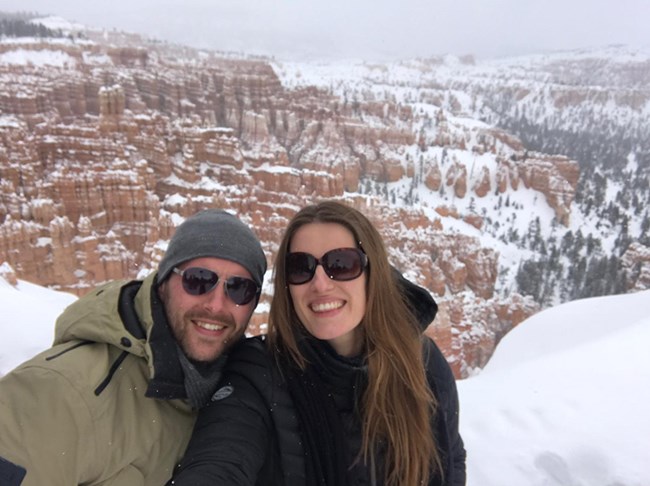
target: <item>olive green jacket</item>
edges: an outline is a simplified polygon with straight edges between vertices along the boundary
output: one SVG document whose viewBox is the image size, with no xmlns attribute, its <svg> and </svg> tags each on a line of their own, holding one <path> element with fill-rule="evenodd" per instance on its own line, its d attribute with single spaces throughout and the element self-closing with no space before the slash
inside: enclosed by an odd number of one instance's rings
<svg viewBox="0 0 650 486">
<path fill-rule="evenodd" d="M 155 276 L 151 275 L 143 281 L 110 283 L 90 293 L 69 306 L 57 320 L 54 346 L 31 359 L 0 379 L 0 460 L 0 466 L 11 478 L 12 466 L 19 466 L 27 471 L 20 486 L 69 486 L 73 485 L 132 486 L 161 486 L 167 481 L 186 447 L 196 417 L 185 399 L 182 374 L 173 339 L 156 292 L 151 292 Z"/>
</svg>

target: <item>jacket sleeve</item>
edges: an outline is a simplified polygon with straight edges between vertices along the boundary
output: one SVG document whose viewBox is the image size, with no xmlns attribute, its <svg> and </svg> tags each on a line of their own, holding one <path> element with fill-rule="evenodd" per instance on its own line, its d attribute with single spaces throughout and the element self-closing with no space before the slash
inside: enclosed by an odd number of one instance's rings
<svg viewBox="0 0 650 486">
<path fill-rule="evenodd" d="M 0 457 L 1 469 L 14 483 L 7 483 L 23 486 L 36 486 L 46 484 L 80 484 L 87 478 L 96 453 L 91 415 L 82 397 L 67 379 L 56 372 L 38 367 L 22 366 L 0 379 Z M 21 469 L 25 474 L 23 481 L 18 483 Z"/>
<path fill-rule="evenodd" d="M 453 483 L 449 486 L 465 486 L 466 482 L 466 450 L 461 436 L 459 430 L 459 405 L 457 389 L 454 381 L 452 389 L 450 391 L 450 397 L 449 404 L 447 408 L 447 426 L 450 436 L 450 454 L 453 472 Z"/>
<path fill-rule="evenodd" d="M 446 449 L 443 451 L 447 465 L 445 485 L 450 486 L 466 486 L 466 452 L 459 428 L 459 399 L 455 379 L 448 362 L 435 343 L 429 338 L 425 336 L 425 359 L 429 381 L 438 402 L 437 432 L 439 435 L 438 439 Z"/>
<path fill-rule="evenodd" d="M 237 372 L 237 363 L 229 362 L 224 379 L 210 404 L 200 411 L 191 439 L 185 454 L 168 485 L 179 486 L 251 486 L 256 484 L 259 472 L 267 458 L 272 426 L 269 408 L 256 386 L 243 373 Z"/>
</svg>

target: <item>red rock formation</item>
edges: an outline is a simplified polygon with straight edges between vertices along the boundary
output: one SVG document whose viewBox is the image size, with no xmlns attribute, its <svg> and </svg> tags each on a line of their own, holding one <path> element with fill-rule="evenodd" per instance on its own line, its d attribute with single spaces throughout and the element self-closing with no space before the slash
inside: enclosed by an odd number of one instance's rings
<svg viewBox="0 0 650 486">
<path fill-rule="evenodd" d="M 424 183 L 426 187 L 432 191 L 437 191 L 440 189 L 442 181 L 442 176 L 438 162 L 433 162 L 425 175 Z"/>
<path fill-rule="evenodd" d="M 446 175 L 446 185 L 453 187 L 455 196 L 459 198 L 464 198 L 467 191 L 467 168 L 462 164 L 455 162 L 449 168 Z"/>
<path fill-rule="evenodd" d="M 18 286 L 18 280 L 16 276 L 15 272 L 11 266 L 5 262 L 5 263 L 0 264 L 0 279 L 4 279 L 8 284 L 14 287 Z"/>
<path fill-rule="evenodd" d="M 459 377 L 466 377 L 487 364 L 497 344 L 507 332 L 527 318 L 539 311 L 541 307 L 529 297 L 524 297 L 514 294 L 505 300 L 490 299 L 484 300 L 472 297 L 467 293 L 460 293 L 442 301 L 437 317 L 425 332 L 441 343 L 455 375 Z"/>
<path fill-rule="evenodd" d="M 456 208 L 454 207 L 441 206 L 437 206 L 435 209 L 436 213 L 443 217 L 451 217 L 457 219 L 461 218 Z"/>
<path fill-rule="evenodd" d="M 491 189 L 490 174 L 488 168 L 484 166 L 480 170 L 480 174 L 476 179 L 472 189 L 475 194 L 480 197 L 485 197 Z"/>
<path fill-rule="evenodd" d="M 544 194 L 547 202 L 555 211 L 556 217 L 561 224 L 569 225 L 570 206 L 574 198 L 579 174 L 579 169 L 576 162 L 562 156 L 547 156 L 540 154 L 534 154 L 518 163 L 519 173 L 523 182 L 527 188 L 532 188 Z"/>
<path fill-rule="evenodd" d="M 499 158 L 497 160 L 498 164 L 496 177 L 497 183 L 497 189 L 500 194 L 505 193 L 510 188 L 517 191 L 519 184 L 519 176 L 516 168 L 510 161 Z"/>
<path fill-rule="evenodd" d="M 531 308 L 503 302 L 494 296 L 497 254 L 481 246 L 477 239 L 446 234 L 441 222 L 418 209 L 392 207 L 375 198 L 356 194 L 363 180 L 388 184 L 416 174 L 410 148 L 418 142 L 423 149 L 435 145 L 462 150 L 472 137 L 438 111 L 435 136 L 419 138 L 415 127 L 419 119 L 410 106 L 387 100 L 343 100 L 319 88 L 284 89 L 270 64 L 261 60 L 224 59 L 174 47 L 134 45 L 134 40 L 111 32 L 109 45 L 103 41 L 60 47 L 71 59 L 67 68 L 0 67 L 0 248 L 0 263 L 8 262 L 18 278 L 79 294 L 109 279 L 132 278 L 155 269 L 174 229 L 182 219 L 203 208 L 218 207 L 238 213 L 259 235 L 271 266 L 277 244 L 289 219 L 304 204 L 325 198 L 342 198 L 368 215 L 382 233 L 392 262 L 440 299 L 441 311 L 432 328 L 459 377 L 485 363 L 499 337 Z M 515 188 L 520 174 L 564 208 L 572 202 L 567 194 L 577 176 L 569 160 L 536 156 L 524 162 L 504 158 L 497 175 L 498 189 Z M 457 161 L 444 161 L 445 182 L 459 199 L 467 196 L 467 169 Z M 480 150 L 497 153 L 506 146 L 518 154 L 517 144 L 503 133 L 485 131 Z M 443 180 L 437 151 L 419 178 L 431 191 L 439 191 Z M 264 332 L 269 295 L 265 293 L 249 328 L 251 333 Z M 469 194 L 484 195 L 491 191 L 489 170 L 481 169 Z M 477 215 L 461 215 L 453 208 L 437 207 L 437 214 L 462 219 L 480 229 L 482 220 Z M 51 48 L 45 43 L 31 43 L 26 49 Z M 0 50 L 13 48 L 0 42 Z M 459 99 L 449 99 L 459 109 Z"/>
<path fill-rule="evenodd" d="M 481 229 L 483 225 L 483 218 L 477 215 L 473 214 L 470 214 L 463 216 L 463 221 L 464 221 L 477 229 Z"/>
<path fill-rule="evenodd" d="M 628 289 L 633 291 L 638 290 L 644 290 L 650 288 L 650 247 L 642 245 L 643 244 L 634 241 L 628 248 L 622 257 L 621 262 L 627 278 L 627 285 Z"/>
</svg>

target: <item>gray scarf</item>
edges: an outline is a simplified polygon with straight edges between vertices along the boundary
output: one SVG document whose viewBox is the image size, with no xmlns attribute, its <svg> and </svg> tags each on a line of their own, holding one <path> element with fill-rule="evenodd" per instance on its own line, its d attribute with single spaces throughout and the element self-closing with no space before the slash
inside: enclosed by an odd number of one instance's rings
<svg viewBox="0 0 650 486">
<path fill-rule="evenodd" d="M 198 409 L 206 405 L 216 390 L 222 374 L 223 367 L 227 359 L 227 355 L 223 354 L 214 362 L 204 366 L 196 364 L 190 361 L 178 345 L 177 348 L 179 359 L 184 375 L 184 384 L 188 399 L 194 409 Z"/>
</svg>

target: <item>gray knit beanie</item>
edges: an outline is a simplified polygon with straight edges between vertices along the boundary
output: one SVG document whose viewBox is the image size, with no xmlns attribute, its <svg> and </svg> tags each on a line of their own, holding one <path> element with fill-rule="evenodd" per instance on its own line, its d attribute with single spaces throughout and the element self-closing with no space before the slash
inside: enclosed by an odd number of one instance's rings
<svg viewBox="0 0 650 486">
<path fill-rule="evenodd" d="M 168 245 L 167 250 L 158 267 L 157 283 L 162 283 L 169 275 L 173 268 L 189 260 L 202 257 L 213 257 L 228 260 L 239 264 L 249 271 L 253 279 L 261 289 L 264 275 L 267 267 L 266 259 L 260 243 L 253 231 L 236 217 L 222 210 L 214 209 L 209 209 L 200 212 L 188 218 L 178 226 Z"/>
</svg>

